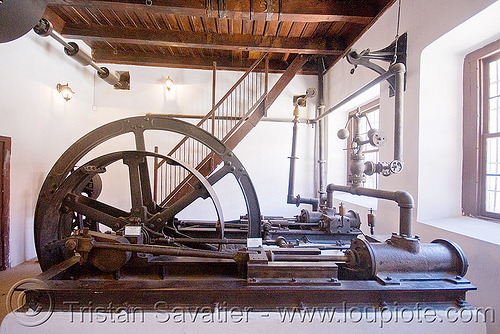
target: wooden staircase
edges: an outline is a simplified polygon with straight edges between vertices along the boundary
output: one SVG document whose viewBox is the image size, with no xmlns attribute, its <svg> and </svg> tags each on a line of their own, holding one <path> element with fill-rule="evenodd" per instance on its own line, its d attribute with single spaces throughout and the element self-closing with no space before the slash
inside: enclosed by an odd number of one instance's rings
<svg viewBox="0 0 500 334">
<path fill-rule="evenodd" d="M 196 125 L 212 134 L 233 150 L 237 145 L 266 114 L 268 109 L 310 57 L 306 55 L 298 55 L 270 90 L 268 90 L 268 54 L 263 54 L 240 78 L 212 109 Z M 192 184 L 194 180 L 186 170 L 168 164 L 163 160 L 155 160 L 153 200 L 161 206 L 169 206 L 176 202 L 193 189 Z M 169 152 L 168 156 L 181 160 L 196 168 L 204 176 L 210 175 L 218 166 L 221 160 L 204 145 L 186 136 Z M 264 62 L 266 71 L 256 69 Z"/>
</svg>

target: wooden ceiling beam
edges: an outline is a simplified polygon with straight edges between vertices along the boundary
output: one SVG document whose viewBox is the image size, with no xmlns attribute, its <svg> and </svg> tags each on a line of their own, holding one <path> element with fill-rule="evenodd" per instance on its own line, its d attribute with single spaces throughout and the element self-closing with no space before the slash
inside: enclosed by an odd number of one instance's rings
<svg viewBox="0 0 500 334">
<path fill-rule="evenodd" d="M 188 57 L 159 54 L 154 54 L 138 52 L 115 52 L 111 50 L 106 50 L 98 49 L 93 51 L 93 57 L 97 63 L 108 63 L 130 65 L 165 67 L 177 68 L 200 69 L 212 70 L 214 61 L 217 63 L 217 69 L 228 70 L 246 71 L 252 65 L 255 60 L 251 59 L 233 59 L 226 57 Z M 288 68 L 289 63 L 278 60 L 271 59 L 269 62 L 269 70 L 273 73 L 282 73 Z M 308 63 L 302 67 L 301 74 L 317 74 L 317 66 L 313 63 Z M 261 70 L 265 69 L 261 66 Z"/>
<path fill-rule="evenodd" d="M 124 27 L 114 27 L 94 25 L 82 25 L 66 24 L 61 33 L 64 37 L 84 40 L 88 42 L 94 41 L 142 45 L 168 46 L 225 50 L 290 53 L 297 53 L 317 55 L 340 55 L 344 50 L 343 45 L 333 39 L 315 38 L 300 38 L 220 34 L 165 30 Z"/>
<path fill-rule="evenodd" d="M 343 0 L 318 0 L 314 1 L 292 0 L 283 1 L 273 0 L 269 1 L 255 0 L 225 0 L 226 7 L 219 10 L 217 0 L 152 0 L 150 6 L 143 0 L 48 0 L 48 6 L 65 6 L 120 10 L 148 12 L 203 17 L 212 17 L 261 21 L 323 22 L 340 21 L 364 24 L 368 24 L 378 13 L 377 8 L 365 1 L 351 1 L 347 2 Z"/>
</svg>

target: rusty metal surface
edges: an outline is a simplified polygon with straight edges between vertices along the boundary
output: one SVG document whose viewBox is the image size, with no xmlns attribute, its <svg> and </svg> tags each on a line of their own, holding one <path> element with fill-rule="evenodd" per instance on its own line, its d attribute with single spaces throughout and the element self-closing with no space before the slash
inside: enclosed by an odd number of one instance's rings
<svg viewBox="0 0 500 334">
<path fill-rule="evenodd" d="M 132 277 L 123 274 L 119 281 L 110 277 L 97 280 L 81 278 L 76 280 L 70 278 L 68 274 L 64 278 L 64 272 L 71 273 L 71 269 L 78 265 L 78 258 L 63 268 L 55 268 L 46 272 L 40 276 L 48 285 L 47 289 L 53 296 L 56 309 L 67 310 L 69 301 L 78 302 L 85 306 L 91 300 L 94 306 L 110 304 L 119 305 L 139 306 L 145 309 L 154 309 L 156 303 L 162 300 L 164 308 L 183 307 L 212 306 L 216 304 L 251 308 L 255 310 L 274 310 L 278 307 L 329 306 L 342 306 L 344 302 L 353 305 L 361 305 L 379 307 L 381 303 L 391 305 L 400 305 L 416 303 L 441 307 L 453 306 L 460 300 L 464 300 L 466 291 L 476 289 L 467 280 L 458 283 L 454 281 L 432 280 L 424 282 L 420 280 L 402 282 L 398 285 L 388 285 L 372 280 L 366 281 L 329 279 L 320 284 L 308 284 L 303 280 L 282 277 L 274 281 L 262 279 L 247 280 L 223 275 L 203 277 L 203 274 L 178 277 L 174 276 L 164 279 L 159 277 L 153 278 L 144 274 Z"/>
<path fill-rule="evenodd" d="M 66 151 L 59 159 L 49 173 L 41 189 L 35 213 L 35 243 L 41 266 L 45 270 L 58 263 L 64 259 L 63 251 L 57 241 L 69 236 L 71 229 L 71 222 L 69 217 L 61 214 L 62 201 L 66 193 L 71 193 L 70 189 L 60 189 L 66 178 L 78 163 L 86 154 L 99 145 L 115 137 L 128 133 L 134 133 L 137 150 L 145 150 L 145 131 L 152 130 L 158 130 L 177 133 L 191 137 L 210 148 L 224 163 L 228 167 L 221 170 L 222 175 L 232 174 L 239 184 L 247 205 L 248 229 L 248 235 L 255 236 L 260 236 L 260 209 L 255 190 L 243 166 L 234 154 L 222 143 L 210 134 L 188 123 L 179 120 L 158 115 L 149 115 L 142 117 L 134 117 L 117 121 L 104 125 L 81 138 Z M 139 171 L 140 185 L 138 185 L 143 196 L 143 203 L 150 214 L 156 214 L 150 187 L 149 175 L 146 162 L 139 164 Z M 103 219 L 114 219 L 108 216 L 113 212 L 116 218 L 123 217 L 127 218 L 130 214 L 118 211 L 100 203 L 93 202 L 93 211 Z M 180 207 L 183 208 L 200 195 L 196 195 Z M 47 245 L 54 245 L 48 249 Z M 89 180 L 81 184 L 87 184 Z"/>
<path fill-rule="evenodd" d="M 466 292 L 476 288 L 463 278 L 469 265 L 460 247 L 452 242 L 440 239 L 428 244 L 411 235 L 411 214 L 413 199 L 409 193 L 329 185 L 326 205 L 303 211 L 295 217 L 261 216 L 256 193 L 245 169 L 229 148 L 209 133 L 177 119 L 154 115 L 125 119 L 107 124 L 87 134 L 70 147 L 54 165 L 42 187 L 35 214 L 35 237 L 38 255 L 44 273 L 38 277 L 46 284 L 42 291 L 49 292 L 57 310 L 67 310 L 68 305 L 92 304 L 97 307 L 104 307 L 110 304 L 134 306 L 154 310 L 160 301 L 163 309 L 207 307 L 216 308 L 220 306 L 249 308 L 255 311 L 291 307 L 359 305 L 377 307 L 421 303 L 435 307 L 463 305 Z M 360 229 L 362 219 L 358 213 L 343 206 L 333 208 L 333 191 L 345 191 L 368 196 L 395 200 L 401 208 L 401 231 L 384 241 L 364 237 Z M 224 164 L 207 178 L 184 161 L 146 151 L 146 130 L 161 130 L 191 137 L 210 148 Z M 170 206 L 161 206 L 153 199 L 149 177 L 148 157 L 188 170 L 192 174 L 191 190 Z M 248 212 L 236 220 L 224 221 L 221 206 L 212 186 L 228 174 L 233 175 L 240 186 Z M 123 210 L 98 197 L 107 184 L 100 180 L 116 161 L 121 162 L 128 173 L 128 193 L 118 194 L 130 200 L 131 210 Z M 126 133 L 133 133 L 135 140 L 135 149 L 108 153 L 75 167 L 88 152 L 108 140 Z M 206 199 L 211 197 L 217 216 L 215 221 L 177 219 L 177 214 L 199 198 Z"/>
</svg>

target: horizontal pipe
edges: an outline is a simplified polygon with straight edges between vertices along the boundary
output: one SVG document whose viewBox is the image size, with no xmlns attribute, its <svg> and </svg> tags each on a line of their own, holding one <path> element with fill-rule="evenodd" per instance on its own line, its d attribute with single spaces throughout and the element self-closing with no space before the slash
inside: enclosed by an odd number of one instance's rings
<svg viewBox="0 0 500 334">
<path fill-rule="evenodd" d="M 160 114 L 164 116 L 182 119 L 203 119 L 206 115 L 183 114 Z M 260 121 L 288 123 L 293 123 L 295 119 L 291 118 L 285 118 L 267 117 L 263 117 Z M 242 119 L 242 117 L 236 116 L 217 116 L 213 115 L 211 119 L 220 120 L 227 120 L 238 121 Z M 313 119 L 300 119 L 296 122 L 307 124 L 313 123 Z M 154 113 L 155 116 L 159 114 Z"/>
<path fill-rule="evenodd" d="M 389 68 L 389 70 L 357 90 L 336 104 L 320 115 L 313 120 L 316 122 L 333 112 L 360 95 L 369 89 L 383 81 L 395 75 L 395 72 Z"/>
<path fill-rule="evenodd" d="M 77 44 L 73 42 L 66 42 L 63 37 L 53 30 L 53 26 L 51 22 L 46 19 L 42 18 L 37 25 L 33 29 L 37 34 L 43 37 L 51 36 L 53 38 L 58 42 L 64 46 L 64 50 L 66 54 L 84 66 L 90 65 L 92 67 L 97 70 L 100 77 L 104 79 L 105 78 L 108 77 L 103 69 L 96 64 L 93 60 L 91 56 L 85 52 L 79 49 Z M 103 80 L 113 85 L 115 85 L 108 80 Z M 121 83 L 118 82 L 117 85 L 121 86 Z"/>
<path fill-rule="evenodd" d="M 294 204 L 298 206 L 301 204 L 308 204 L 312 205 L 313 212 L 318 210 L 319 203 L 319 199 L 315 198 L 303 198 L 298 195 L 296 197 L 292 196 L 288 195 L 290 196 L 287 196 L 287 204 Z"/>
<path fill-rule="evenodd" d="M 112 73 L 105 67 L 101 67 L 99 68 L 100 72 L 98 72 L 98 76 L 102 79 L 109 84 L 113 86 L 117 85 L 121 85 L 118 77 L 116 74 Z"/>
<path fill-rule="evenodd" d="M 333 192 L 336 191 L 346 192 L 351 194 L 390 200 L 397 202 L 400 209 L 400 215 L 399 230 L 400 235 L 412 236 L 413 214 L 414 203 L 413 198 L 407 191 L 391 191 L 358 187 L 341 186 L 339 185 L 329 184 L 327 187 L 327 207 L 333 207 Z"/>
</svg>

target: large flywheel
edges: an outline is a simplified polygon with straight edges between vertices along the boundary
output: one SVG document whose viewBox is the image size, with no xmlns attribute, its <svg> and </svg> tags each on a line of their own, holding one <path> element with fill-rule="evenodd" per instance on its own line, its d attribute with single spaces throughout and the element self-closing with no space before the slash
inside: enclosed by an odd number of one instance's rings
<svg viewBox="0 0 500 334">
<path fill-rule="evenodd" d="M 224 220 L 221 205 L 212 186 L 228 175 L 233 175 L 242 193 L 246 206 L 248 223 L 244 237 L 261 237 L 260 209 L 255 190 L 245 169 L 237 158 L 220 140 L 203 130 L 180 120 L 160 115 L 147 115 L 147 116 L 127 118 L 106 124 L 92 131 L 75 142 L 57 161 L 47 176 L 40 192 L 35 213 L 35 241 L 37 253 L 42 269 L 46 270 L 72 256 L 71 247 L 72 240 L 77 234 L 93 235 L 93 240 L 117 243 L 129 241 L 122 237 L 126 234 L 125 229 L 140 228 L 143 234 L 132 240 L 141 240 L 140 244 L 148 244 L 151 237 L 160 240 L 170 240 L 170 236 L 179 236 L 184 240 L 190 236 L 177 232 L 174 223 L 177 214 L 196 200 L 210 198 L 216 213 L 215 235 L 217 239 L 224 240 Z M 206 177 L 184 161 L 156 153 L 146 151 L 146 143 L 145 132 L 157 130 L 184 135 L 207 147 L 221 163 L 219 168 Z M 161 159 L 169 165 L 184 169 L 191 175 L 191 190 L 169 205 L 161 205 L 154 201 L 150 178 L 151 158 Z M 119 208 L 98 198 L 96 193 L 89 195 L 89 185 L 100 183 L 100 176 L 105 175 L 113 165 L 123 165 L 128 179 L 114 181 L 126 183 L 129 193 L 120 192 L 121 196 L 128 197 L 131 210 Z M 110 152 L 86 162 L 81 159 L 98 146 L 109 140 L 127 133 L 134 135 L 135 147 Z M 115 259 L 126 258 L 129 252 L 121 252 L 115 249 L 115 254 L 108 253 Z M 199 252 L 216 252 L 207 245 L 202 247 L 198 244 L 195 248 L 200 248 Z M 169 249 L 159 247 L 151 252 L 164 253 Z M 191 243 L 186 242 L 180 245 L 184 252 Z M 96 263 L 101 261 L 106 255 L 97 257 Z M 143 245 L 143 249 L 154 245 Z M 177 234 L 170 234 L 173 230 Z"/>
</svg>

